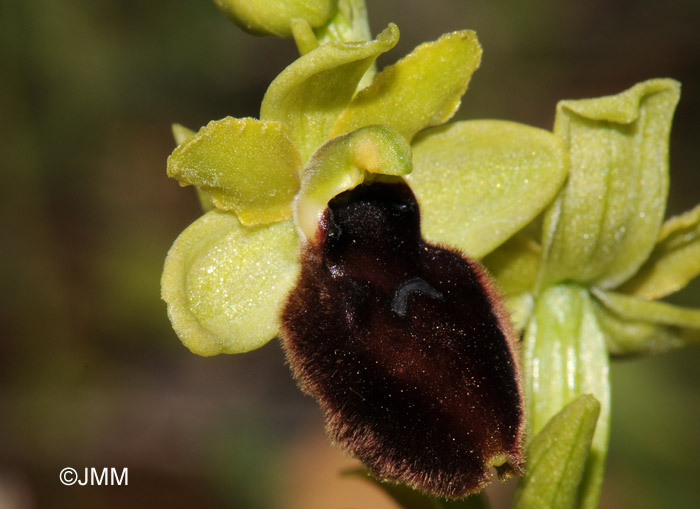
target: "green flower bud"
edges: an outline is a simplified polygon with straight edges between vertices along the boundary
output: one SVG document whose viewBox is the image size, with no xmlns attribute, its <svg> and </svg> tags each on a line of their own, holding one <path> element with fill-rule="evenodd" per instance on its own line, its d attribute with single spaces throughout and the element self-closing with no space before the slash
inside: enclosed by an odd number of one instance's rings
<svg viewBox="0 0 700 509">
<path fill-rule="evenodd" d="M 304 19 L 312 28 L 317 28 L 325 24 L 336 10 L 336 0 L 213 0 L 218 8 L 236 24 L 246 31 L 256 35 L 272 35 L 280 37 L 290 37 L 292 33 L 291 24 L 293 19 Z"/>
</svg>

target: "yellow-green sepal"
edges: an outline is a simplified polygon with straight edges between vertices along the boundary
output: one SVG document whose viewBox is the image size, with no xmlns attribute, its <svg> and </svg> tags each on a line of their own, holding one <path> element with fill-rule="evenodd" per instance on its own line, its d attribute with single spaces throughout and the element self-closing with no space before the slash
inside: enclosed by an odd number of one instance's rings
<svg viewBox="0 0 700 509">
<path fill-rule="evenodd" d="M 563 407 L 583 394 L 593 394 L 601 406 L 600 415 L 580 490 L 580 507 L 595 508 L 599 497 L 608 442 L 610 410 L 609 363 L 605 334 L 597 319 L 593 300 L 587 289 L 576 285 L 557 285 L 547 289 L 538 295 L 534 311 L 525 331 L 522 350 L 523 362 L 523 384 L 529 437 L 536 436 Z"/>
<path fill-rule="evenodd" d="M 660 298 L 675 292 L 685 287 L 687 283 L 700 274 L 700 205 L 687 212 L 672 218 L 665 222 L 660 230 L 657 242 L 650 256 L 635 275 L 615 290 L 619 292 L 630 294 L 647 299 Z"/>
<path fill-rule="evenodd" d="M 690 344 L 700 344 L 700 309 L 687 308 L 666 303 L 593 288 L 592 293 L 596 298 L 598 319 L 605 330 L 609 349 L 612 354 L 623 355 L 658 354 Z"/>
<path fill-rule="evenodd" d="M 365 125 L 378 124 L 390 125 L 399 131 L 410 141 L 417 132 L 426 127 L 442 124 L 451 118 L 458 108 L 471 77 L 480 64 L 482 51 L 474 31 L 464 30 L 443 35 L 438 40 L 420 45 L 411 53 L 393 65 L 387 67 L 376 75 L 371 85 L 357 94 L 332 129 L 331 137 L 352 131 Z"/>
<path fill-rule="evenodd" d="M 291 33 L 291 23 L 294 18 L 302 18 L 313 27 L 320 27 L 332 16 L 336 9 L 337 0 L 213 0 L 218 8 L 237 25 L 248 32 L 257 35 L 273 35 L 279 37 L 289 37 Z"/>
<path fill-rule="evenodd" d="M 329 42 L 309 51 L 287 67 L 270 85 L 263 99 L 260 114 L 261 119 L 281 122 L 289 127 L 292 138 L 304 162 L 326 140 L 332 127 L 355 93 L 356 87 L 367 70 L 379 55 L 389 50 L 397 43 L 399 36 L 398 28 L 391 23 L 374 41 L 349 43 Z M 302 44 L 308 46 L 308 40 Z"/>
<path fill-rule="evenodd" d="M 632 276 L 646 260 L 654 246 L 664 214 L 668 187 L 668 143 L 673 113 L 680 96 L 680 85 L 671 79 L 655 79 L 638 84 L 620 94 L 593 99 L 562 101 L 558 104 L 554 132 L 563 139 L 570 155 L 569 178 L 562 192 L 545 216 L 543 226 L 543 244 L 545 259 L 542 276 L 542 286 L 564 281 L 590 283 L 603 288 L 614 288 Z"/>
<path fill-rule="evenodd" d="M 580 507 L 578 501 L 578 491 L 585 469 L 601 407 L 594 396 L 589 394 L 580 396 L 558 412 L 534 438 L 528 450 L 525 475 L 521 478 L 515 495 L 513 508 L 517 509 L 572 508 Z"/>
<path fill-rule="evenodd" d="M 314 241 L 320 218 L 330 200 L 335 196 L 360 184 L 370 175 L 403 176 L 411 172 L 411 150 L 409 144 L 401 134 L 387 126 L 375 125 L 365 127 L 348 134 L 331 139 L 316 151 L 309 161 L 305 169 L 300 191 L 295 201 L 294 216 L 300 231 L 307 240 Z"/>
<path fill-rule="evenodd" d="M 566 178 L 568 163 L 566 152 L 560 140 L 548 131 L 512 122 L 492 120 L 480 120 L 455 123 L 429 130 L 419 135 L 412 144 L 414 169 L 407 181 L 415 193 L 421 206 L 421 224 L 424 237 L 429 241 L 455 247 L 476 258 L 481 258 L 492 251 L 537 216 L 552 200 Z"/>
<path fill-rule="evenodd" d="M 265 344 L 277 334 L 279 326 L 278 318 L 285 299 L 295 282 L 299 272 L 298 249 L 298 237 L 292 220 L 254 227 L 243 226 L 234 214 L 213 209 L 201 217 L 181 233 L 168 253 L 161 282 L 162 297 L 168 305 L 168 313 L 174 329 L 184 345 L 194 353 L 205 356 L 227 353 L 238 353 L 253 350 Z"/>
<path fill-rule="evenodd" d="M 221 120 L 213 121 L 178 146 L 168 159 L 167 175 L 178 180 L 183 185 L 193 185 L 209 194 L 215 206 L 221 210 L 234 211 L 242 223 L 248 225 L 269 223 L 286 219 L 291 216 L 291 203 L 299 187 L 300 157 L 290 138 L 288 128 L 279 122 L 262 121 L 251 118 L 239 119 L 228 117 Z"/>
</svg>

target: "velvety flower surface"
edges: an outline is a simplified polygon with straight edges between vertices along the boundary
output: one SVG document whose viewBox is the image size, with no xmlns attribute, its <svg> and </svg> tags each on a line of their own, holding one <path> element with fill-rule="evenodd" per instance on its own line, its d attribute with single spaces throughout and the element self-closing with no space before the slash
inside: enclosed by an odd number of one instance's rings
<svg viewBox="0 0 700 509">
<path fill-rule="evenodd" d="M 282 313 L 282 340 L 291 367 L 301 387 L 321 402 L 331 439 L 360 459 L 379 479 L 387 479 L 444 497 L 461 497 L 481 490 L 490 480 L 489 467 L 495 467 L 502 478 L 521 473 L 524 424 L 516 338 L 496 290 L 480 264 L 450 250 L 425 243 L 420 234 L 419 207 L 407 184 L 400 182 L 363 184 L 332 199 L 322 218 L 319 237 L 303 246 L 301 276 Z"/>
</svg>

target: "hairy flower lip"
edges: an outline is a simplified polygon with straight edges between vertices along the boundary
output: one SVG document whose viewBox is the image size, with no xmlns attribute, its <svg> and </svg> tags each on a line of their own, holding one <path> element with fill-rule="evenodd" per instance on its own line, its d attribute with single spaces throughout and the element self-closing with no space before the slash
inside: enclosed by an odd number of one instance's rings
<svg viewBox="0 0 700 509">
<path fill-rule="evenodd" d="M 301 275 L 282 313 L 282 343 L 295 378 L 302 389 L 318 400 L 324 412 L 328 432 L 334 442 L 358 457 L 377 478 L 401 482 L 435 495 L 458 498 L 481 490 L 490 480 L 489 468 L 495 467 L 500 479 L 521 473 L 524 424 L 519 381 L 517 342 L 490 280 L 481 266 L 457 253 L 422 242 L 417 202 L 405 182 L 364 184 L 335 198 L 324 213 L 318 242 L 304 244 Z"/>
</svg>

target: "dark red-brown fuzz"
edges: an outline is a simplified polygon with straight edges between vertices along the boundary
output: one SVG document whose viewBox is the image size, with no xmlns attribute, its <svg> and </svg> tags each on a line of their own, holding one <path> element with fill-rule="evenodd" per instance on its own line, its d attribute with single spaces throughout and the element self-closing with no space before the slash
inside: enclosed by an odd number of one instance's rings
<svg viewBox="0 0 700 509">
<path fill-rule="evenodd" d="M 406 183 L 374 183 L 350 190 L 332 200 L 321 221 L 318 238 L 303 249 L 301 274 L 282 314 L 282 339 L 289 363 L 300 386 L 318 400 L 326 416 L 328 433 L 335 442 L 361 460 L 377 478 L 400 482 L 435 495 L 454 498 L 480 491 L 489 480 L 489 464 L 504 463 L 496 468 L 500 476 L 520 473 L 522 460 L 523 416 L 514 337 L 495 291 L 481 266 L 453 251 L 425 243 L 420 233 L 418 204 Z"/>
</svg>

